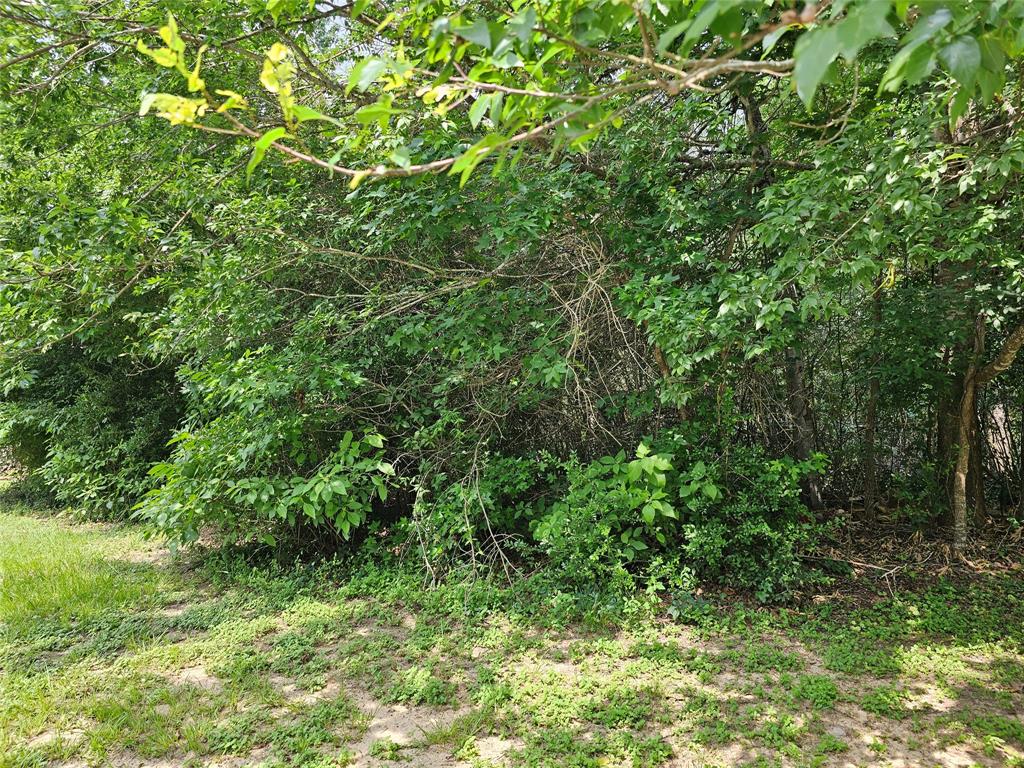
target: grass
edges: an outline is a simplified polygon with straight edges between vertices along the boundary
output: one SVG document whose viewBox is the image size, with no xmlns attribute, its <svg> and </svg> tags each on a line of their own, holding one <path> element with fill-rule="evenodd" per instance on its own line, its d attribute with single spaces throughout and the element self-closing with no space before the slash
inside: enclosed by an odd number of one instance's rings
<svg viewBox="0 0 1024 768">
<path fill-rule="evenodd" d="M 1024 587 L 1018 577 L 986 577 L 955 586 L 945 583 L 864 606 L 837 599 L 803 608 L 771 611 L 709 605 L 683 623 L 648 611 L 625 615 L 565 612 L 565 596 L 504 588 L 484 580 L 425 589 L 417 573 L 363 566 L 255 567 L 215 553 L 201 559 L 173 558 L 129 527 L 85 526 L 13 510 L 0 513 L 0 768 L 52 765 L 211 764 L 306 767 L 452 764 L 468 768 L 565 766 L 754 765 L 772 766 L 1023 765 Z"/>
<path fill-rule="evenodd" d="M 153 600 L 160 586 L 153 573 L 127 562 L 119 562 L 108 557 L 112 551 L 130 552 L 133 546 L 142 542 L 138 534 L 123 534 L 115 538 L 96 532 L 78 531 L 70 537 L 66 527 L 54 521 L 24 516 L 8 515 L 0 529 L 0 616 L 7 625 L 17 630 L 23 630 L 38 620 L 56 622 L 66 626 L 72 620 L 87 620 L 103 611 L 118 607 L 141 606 Z"/>
</svg>

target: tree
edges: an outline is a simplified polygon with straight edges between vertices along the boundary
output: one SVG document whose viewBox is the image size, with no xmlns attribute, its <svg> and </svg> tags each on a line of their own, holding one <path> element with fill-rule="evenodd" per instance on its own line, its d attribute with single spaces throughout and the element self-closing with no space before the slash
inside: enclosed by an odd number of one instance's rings
<svg viewBox="0 0 1024 768">
<path fill-rule="evenodd" d="M 0 272 L 0 348 L 6 420 L 28 424 L 31 409 L 64 413 L 53 360 L 70 354 L 97 388 L 79 407 L 101 415 L 117 377 L 153 385 L 125 406 L 121 449 L 145 434 L 148 448 L 116 506 L 142 499 L 138 514 L 185 542 L 210 524 L 237 538 L 275 541 L 285 532 L 332 548 L 379 527 L 407 536 L 427 562 L 512 562 L 511 550 L 553 554 L 600 574 L 639 573 L 662 557 L 683 557 L 711 579 L 734 575 L 766 598 L 797 583 L 803 519 L 794 488 L 812 508 L 839 507 L 862 494 L 869 521 L 911 508 L 916 523 L 930 527 L 951 510 L 958 548 L 966 538 L 968 498 L 983 506 L 987 491 L 978 389 L 998 377 L 1005 425 L 1019 424 L 1013 349 L 1022 309 L 1018 55 L 1022 19 L 1011 3 L 850 1 L 843 3 L 537 1 L 513 4 L 316 4 L 278 0 L 236 14 L 206 1 L 108 10 L 62 2 L 0 9 L 9 56 L 2 70 L 4 266 Z M 41 421 L 44 469 L 54 481 L 75 466 L 76 488 L 110 488 L 111 467 L 79 452 L 79 439 Z M 988 362 L 975 325 L 980 316 L 999 350 Z"/>
</svg>

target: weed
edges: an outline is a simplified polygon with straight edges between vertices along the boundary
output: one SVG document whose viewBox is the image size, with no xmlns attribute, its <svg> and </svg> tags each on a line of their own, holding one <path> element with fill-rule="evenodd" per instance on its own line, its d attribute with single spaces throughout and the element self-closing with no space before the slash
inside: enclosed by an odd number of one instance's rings
<svg viewBox="0 0 1024 768">
<path fill-rule="evenodd" d="M 391 761 L 396 761 L 406 759 L 402 753 L 402 746 L 388 738 L 375 741 L 371 746 L 369 752 L 370 755 L 380 760 Z"/>
<path fill-rule="evenodd" d="M 444 680 L 434 675 L 428 667 L 415 666 L 400 673 L 390 689 L 388 696 L 390 701 L 421 705 L 445 706 L 453 704 L 456 687 L 452 682 Z"/>
<path fill-rule="evenodd" d="M 653 715 L 653 694 L 649 691 L 626 689 L 611 691 L 604 700 L 590 702 L 585 711 L 586 717 L 593 722 L 609 727 L 622 727 L 641 728 L 646 725 Z"/>
<path fill-rule="evenodd" d="M 809 702 L 815 709 L 832 709 L 839 695 L 839 691 L 834 681 L 829 677 L 818 675 L 802 675 L 797 682 L 794 691 L 795 698 Z"/>
<path fill-rule="evenodd" d="M 861 703 L 861 707 L 868 712 L 893 719 L 902 719 L 908 716 L 908 712 L 905 705 L 906 693 L 898 688 L 883 685 L 875 688 L 863 696 Z"/>
</svg>

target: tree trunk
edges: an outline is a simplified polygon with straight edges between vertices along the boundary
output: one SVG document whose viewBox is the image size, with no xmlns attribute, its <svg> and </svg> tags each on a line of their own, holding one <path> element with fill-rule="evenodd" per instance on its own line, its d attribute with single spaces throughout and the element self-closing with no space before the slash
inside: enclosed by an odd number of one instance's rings
<svg viewBox="0 0 1024 768">
<path fill-rule="evenodd" d="M 992 362 L 980 368 L 978 362 L 984 349 L 985 329 L 985 317 L 980 313 L 975 319 L 973 354 L 964 379 L 963 395 L 960 406 L 959 437 L 952 495 L 952 510 L 954 525 L 953 547 L 955 552 L 962 554 L 966 544 L 967 532 L 967 481 L 976 415 L 975 410 L 976 393 L 978 388 L 985 385 L 1010 367 L 1024 345 L 1024 322 L 1013 330 Z"/>
<path fill-rule="evenodd" d="M 961 403 L 957 457 L 953 477 L 952 502 L 952 512 L 954 528 L 953 547 L 956 554 L 962 554 L 965 548 L 967 539 L 967 480 L 973 422 L 973 413 L 976 385 L 976 364 L 972 362 L 968 370 Z"/>
<path fill-rule="evenodd" d="M 958 443 L 960 411 L 963 395 L 963 374 L 958 370 L 962 349 L 958 343 L 957 349 L 947 350 L 946 359 L 954 366 L 948 389 L 940 391 L 936 403 L 936 422 L 937 426 L 936 447 L 936 467 L 943 491 L 943 496 L 939 501 L 949 512 L 945 522 L 952 523 L 953 492 Z"/>
<path fill-rule="evenodd" d="M 876 509 L 878 490 L 877 485 L 876 462 L 876 430 L 878 403 L 880 395 L 880 384 L 877 374 L 873 373 L 869 381 L 869 389 L 865 420 L 863 469 L 864 477 L 864 510 L 863 515 L 865 523 L 872 524 L 876 521 Z"/>
<path fill-rule="evenodd" d="M 959 411 L 956 455 L 951 496 L 951 509 L 953 520 L 953 549 L 956 554 L 963 555 L 967 540 L 968 478 L 974 429 L 976 420 L 975 407 L 979 361 L 984 349 L 985 317 L 979 313 L 974 321 L 972 352 L 964 377 Z"/>
<path fill-rule="evenodd" d="M 972 418 L 969 470 L 969 483 L 974 522 L 976 527 L 983 523 L 987 512 L 985 494 L 985 478 L 983 444 L 983 432 L 981 428 L 979 412 L 979 405 L 980 393 L 975 391 Z"/>
</svg>

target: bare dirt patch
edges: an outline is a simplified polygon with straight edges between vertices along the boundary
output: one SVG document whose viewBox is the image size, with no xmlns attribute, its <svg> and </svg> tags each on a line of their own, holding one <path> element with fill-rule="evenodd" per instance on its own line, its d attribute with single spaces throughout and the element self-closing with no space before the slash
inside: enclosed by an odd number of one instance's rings
<svg viewBox="0 0 1024 768">
<path fill-rule="evenodd" d="M 222 683 L 216 676 L 210 675 L 202 665 L 198 665 L 182 669 L 163 673 L 164 677 L 174 685 L 196 687 L 213 692 L 219 692 L 223 687 Z"/>
<path fill-rule="evenodd" d="M 359 689 L 350 689 L 349 693 L 358 706 L 371 719 L 361 740 L 350 746 L 357 755 L 354 765 L 358 768 L 368 768 L 389 763 L 370 755 L 373 745 L 380 741 L 391 742 L 402 747 L 404 755 L 411 758 L 411 765 L 433 768 L 440 766 L 464 766 L 469 765 L 453 758 L 448 747 L 423 744 L 424 736 L 434 730 L 450 726 L 459 717 L 470 712 L 469 708 L 449 709 L 382 703 L 367 692 Z"/>
<path fill-rule="evenodd" d="M 75 745 L 81 742 L 85 736 L 85 732 L 81 729 L 75 728 L 68 730 L 51 729 L 42 732 L 28 741 L 27 746 L 31 749 L 43 749 L 51 745 L 59 742 L 67 745 Z"/>
</svg>

